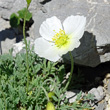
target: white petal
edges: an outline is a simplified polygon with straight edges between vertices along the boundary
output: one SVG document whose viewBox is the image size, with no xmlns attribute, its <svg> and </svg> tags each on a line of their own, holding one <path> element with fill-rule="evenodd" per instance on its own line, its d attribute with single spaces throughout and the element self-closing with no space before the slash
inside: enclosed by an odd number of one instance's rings
<svg viewBox="0 0 110 110">
<path fill-rule="evenodd" d="M 47 40 L 52 41 L 52 38 L 55 34 L 55 32 L 59 32 L 60 29 L 62 29 L 61 21 L 56 17 L 54 16 L 52 17 L 45 20 L 47 21 L 44 21 L 41 25 L 39 30 L 40 34 L 43 38 Z M 54 30 L 55 30 L 55 31 L 54 32 Z"/>
<path fill-rule="evenodd" d="M 80 45 L 80 41 L 77 39 L 71 39 L 71 42 L 68 50 L 70 51 L 74 50 L 74 49 L 79 47 Z"/>
<path fill-rule="evenodd" d="M 41 57 L 43 57 L 51 61 L 55 62 L 59 60 L 60 59 L 60 55 L 59 57 L 57 50 L 54 48 L 53 43 L 49 42 L 42 38 L 37 38 L 34 43 L 35 45 L 34 46 L 34 50 L 36 54 L 37 54 Z"/>
<path fill-rule="evenodd" d="M 83 36 L 84 32 L 84 30 L 86 22 L 86 17 L 77 15 L 78 16 L 74 16 L 72 15 L 68 17 L 68 19 L 67 17 L 63 23 L 64 29 L 67 35 L 75 34 L 72 36 L 76 37 L 75 40 L 76 38 L 79 39 Z"/>
</svg>

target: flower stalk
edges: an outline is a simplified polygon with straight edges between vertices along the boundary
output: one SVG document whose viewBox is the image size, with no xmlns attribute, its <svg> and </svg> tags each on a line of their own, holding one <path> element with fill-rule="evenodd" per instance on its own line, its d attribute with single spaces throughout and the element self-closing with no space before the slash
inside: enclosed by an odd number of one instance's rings
<svg viewBox="0 0 110 110">
<path fill-rule="evenodd" d="M 26 50 L 26 61 L 27 73 L 27 79 L 26 90 L 28 94 L 29 79 L 29 68 L 28 55 L 28 46 L 26 38 L 25 30 L 26 22 L 26 18 L 27 12 L 28 11 L 26 11 L 23 24 L 23 33 L 24 41 L 26 48 L 25 46 Z M 29 5 L 28 7 L 27 5 L 27 10 L 28 10 Z"/>
<path fill-rule="evenodd" d="M 68 88 L 69 85 L 71 81 L 72 75 L 74 68 L 74 63 L 72 54 L 69 50 L 69 54 L 71 61 L 71 69 L 69 78 L 64 89 L 63 88 L 64 93 Z"/>
</svg>

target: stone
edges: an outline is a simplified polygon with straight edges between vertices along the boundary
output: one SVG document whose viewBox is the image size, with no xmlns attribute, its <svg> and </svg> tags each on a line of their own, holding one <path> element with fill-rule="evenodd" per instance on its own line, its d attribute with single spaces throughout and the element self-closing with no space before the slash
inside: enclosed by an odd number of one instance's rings
<svg viewBox="0 0 110 110">
<path fill-rule="evenodd" d="M 21 9 L 26 6 L 26 4 L 25 0 L 22 0 L 22 2 L 19 0 L 4 0 L 6 1 L 2 0 L 0 2 L 0 13 L 1 17 L 5 19 L 9 19 L 11 14 L 18 11 L 20 9 Z"/>
<path fill-rule="evenodd" d="M 97 104 L 99 105 L 95 107 L 95 110 L 105 110 L 106 106 L 106 102 L 102 102 Z"/>
<path fill-rule="evenodd" d="M 66 91 L 65 95 L 66 93 L 66 96 L 67 100 L 68 99 L 70 103 L 72 103 L 76 101 L 77 95 L 81 92 L 78 90 L 73 90 L 71 91 Z M 84 96 L 84 94 L 86 93 L 82 92 L 82 96 Z"/>
<path fill-rule="evenodd" d="M 99 88 L 92 88 L 88 93 L 94 94 L 95 95 L 95 99 L 97 103 L 98 102 L 101 101 L 104 97 L 105 95 L 103 91 L 102 87 L 97 87 Z"/>
<path fill-rule="evenodd" d="M 108 103 L 105 110 L 110 110 L 110 100 L 109 98 Z"/>
<path fill-rule="evenodd" d="M 12 48 L 12 43 L 13 45 L 16 41 L 16 37 L 14 32 L 13 29 L 10 28 L 9 22 L 4 20 L 1 18 L 0 19 L 0 26 L 1 24 L 0 29 L 0 54 L 7 53 L 10 51 L 8 50 Z"/>
<path fill-rule="evenodd" d="M 77 97 L 78 91 L 77 92 L 73 91 L 68 91 L 64 94 L 66 94 L 66 98 L 69 99 L 70 104 L 71 103 L 75 102 Z"/>
<path fill-rule="evenodd" d="M 107 105 L 106 109 L 104 110 L 110 110 L 110 105 Z"/>
<path fill-rule="evenodd" d="M 108 94 L 106 94 L 105 101 L 107 101 L 108 102 L 110 98 L 110 95 Z"/>
<path fill-rule="evenodd" d="M 17 53 L 25 53 L 26 51 L 24 47 L 25 47 L 25 45 L 23 41 L 20 41 L 20 42 L 13 44 L 12 50 L 13 49 L 12 55 L 15 56 L 16 56 Z M 30 49 L 32 49 L 34 42 L 32 38 L 28 37 L 26 38 L 28 45 L 30 42 Z"/>
<path fill-rule="evenodd" d="M 110 79 L 108 79 L 107 90 L 110 94 Z"/>
<path fill-rule="evenodd" d="M 96 89 L 98 90 L 101 97 L 103 98 L 105 95 L 104 91 L 102 86 L 100 86 Z"/>
<path fill-rule="evenodd" d="M 15 29 L 10 27 L 9 21 L 3 20 L 5 19 L 0 18 L 0 26 L 1 24 L 0 29 L 0 54 L 8 53 L 10 49 L 14 48 L 13 47 L 13 44 L 17 43 L 22 40 L 23 36 L 23 35 L 16 32 Z"/>
<path fill-rule="evenodd" d="M 34 24 L 28 29 L 30 30 L 26 32 L 29 34 L 29 38 L 30 36 L 33 40 L 34 38 L 34 33 L 33 32 L 34 28 Z"/>
<path fill-rule="evenodd" d="M 5 19 L 9 19 L 11 14 L 14 13 L 18 12 L 17 11 L 22 9 L 27 6 L 26 4 L 26 0 L 7 0 L 3 1 L 5 0 L 0 0 L 0 13 L 1 17 Z M 38 10 L 42 10 L 44 12 L 43 6 L 39 3 L 41 2 L 41 3 L 45 1 L 46 0 L 32 0 L 31 4 L 29 8 L 29 9 L 33 14 Z"/>
<path fill-rule="evenodd" d="M 8 20 L 10 19 L 10 15 L 13 13 L 15 13 L 20 10 L 24 8 L 25 6 L 26 8 L 26 0 L 0 0 L 0 25 L 1 23 L 0 32 L 1 30 L 0 35 L 0 54 L 3 53 L 8 53 L 9 49 L 13 48 L 13 44 L 14 44 L 22 40 L 23 37 L 22 32 L 22 28 L 20 31 L 16 28 L 11 28 Z M 40 1 L 41 3 L 45 1 L 46 0 L 32 0 L 31 6 L 29 7 L 30 13 L 31 11 L 34 16 L 34 13 L 38 10 L 43 10 L 44 13 L 44 11 L 42 5 L 41 6 Z M 32 25 L 27 32 L 31 38 L 34 38 L 33 31 L 34 25 Z M 21 30 L 21 34 L 20 32 Z"/>
<path fill-rule="evenodd" d="M 109 21 L 110 16 L 109 11 L 110 13 L 110 1 L 100 0 L 93 0 L 95 1 L 89 0 L 61 0 L 57 1 L 55 0 L 51 0 L 51 1 L 43 5 L 47 12 L 45 13 L 44 13 L 40 10 L 37 11 L 39 12 L 36 12 L 33 18 L 35 23 L 34 34 L 36 38 L 40 37 L 39 32 L 39 28 L 42 22 L 47 18 L 54 16 L 56 16 L 63 22 L 65 18 L 71 15 L 83 15 L 87 17 L 87 21 L 84 35 L 80 40 L 81 44 L 79 47 L 72 52 L 74 59 L 75 63 L 81 65 L 94 67 L 98 65 L 103 62 L 109 61 L 110 59 L 110 42 L 110 37 L 109 39 L 110 32 L 108 27 L 110 27 L 110 19 Z M 69 63 L 70 61 L 68 54 L 64 56 L 64 61 Z"/>
<path fill-rule="evenodd" d="M 110 31 L 109 32 L 110 24 L 110 19 L 109 21 L 110 16 L 109 11 L 110 13 L 110 1 L 108 0 L 93 0 L 95 1 L 89 0 L 60 0 L 58 1 L 54 0 L 32 0 L 32 2 L 29 8 L 33 15 L 34 24 L 34 28 L 30 31 L 33 31 L 31 35 L 32 35 L 34 39 L 40 37 L 39 32 L 39 28 L 41 24 L 45 19 L 49 17 L 56 16 L 63 22 L 65 18 L 71 15 L 82 15 L 86 17 L 87 17 L 87 21 L 84 35 L 80 40 L 81 44 L 78 48 L 73 50 L 72 52 L 74 59 L 75 63 L 80 65 L 94 67 L 100 64 L 101 63 L 108 61 L 110 61 L 110 37 L 109 39 Z M 0 3 L 0 13 L 1 17 L 5 19 L 9 19 L 11 14 L 14 12 L 16 12 L 21 9 L 25 7 L 26 7 L 26 0 L 1 0 Z M 70 63 L 69 55 L 68 54 L 63 56 L 65 62 Z"/>
<path fill-rule="evenodd" d="M 25 47 L 24 43 L 22 42 L 18 42 L 20 43 L 13 44 L 13 50 L 12 55 L 15 56 L 16 56 L 16 54 L 20 52 L 23 48 L 24 47 Z"/>
</svg>

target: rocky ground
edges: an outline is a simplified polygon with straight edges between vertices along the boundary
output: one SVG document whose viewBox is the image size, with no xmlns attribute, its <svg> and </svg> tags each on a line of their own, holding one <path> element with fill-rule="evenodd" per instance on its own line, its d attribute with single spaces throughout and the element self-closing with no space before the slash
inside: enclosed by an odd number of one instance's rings
<svg viewBox="0 0 110 110">
<path fill-rule="evenodd" d="M 106 62 L 106 63 L 101 64 L 95 67 L 91 67 L 83 66 L 76 65 L 75 68 L 76 68 L 75 71 L 77 74 L 77 68 L 79 68 L 84 76 L 84 80 L 85 80 L 81 85 L 80 89 L 74 89 L 66 92 L 66 97 L 69 98 L 70 103 L 71 102 L 75 102 L 74 101 L 76 97 L 74 96 L 78 94 L 80 90 L 83 90 L 85 94 L 86 92 L 91 93 L 95 95 L 96 101 L 93 106 L 95 107 L 95 110 L 110 110 L 110 67 L 110 62 Z M 22 35 L 16 34 L 16 31 L 14 29 L 10 28 L 9 21 L 6 21 L 1 18 L 0 21 L 2 26 L 1 27 L 0 31 L 1 49 L 1 54 L 7 53 L 9 49 L 13 48 L 14 50 L 13 55 L 16 55 L 17 52 L 21 51 L 24 45 L 22 42 L 19 42 L 22 40 Z M 34 40 L 30 37 L 26 38 L 31 41 L 32 45 Z M 74 79 L 73 81 L 73 87 L 74 85 Z M 17 38 L 18 36 L 19 38 L 19 39 Z M 20 43 L 15 43 L 18 42 Z M 21 37 L 19 37 L 20 35 Z"/>
<path fill-rule="evenodd" d="M 94 106 L 96 110 L 110 110 L 110 57 L 110 30 L 109 32 L 110 26 L 110 13 L 109 15 L 110 9 L 110 1 L 108 0 L 93 0 L 95 1 L 89 0 L 59 0 L 59 2 L 56 2 L 56 0 L 41 0 L 37 3 L 33 0 L 32 5 L 29 10 L 33 13 L 33 18 L 34 22 L 31 26 L 27 32 L 29 36 L 26 38 L 31 41 L 32 45 L 35 38 L 39 37 L 39 27 L 43 20 L 44 20 L 48 17 L 55 15 L 61 19 L 62 21 L 68 16 L 72 14 L 75 15 L 83 15 L 87 17 L 87 24 L 84 36 L 81 40 L 81 45 L 78 50 L 76 50 L 72 53 L 76 55 L 75 56 L 73 55 L 75 59 L 75 63 L 77 64 L 75 68 L 79 68 L 84 76 L 85 80 L 82 84 L 82 88 L 79 89 L 81 89 L 85 92 L 93 93 L 95 96 L 97 101 L 96 101 Z M 9 24 L 9 17 L 12 12 L 16 12 L 20 9 L 22 9 L 25 5 L 25 0 L 6 0 L 7 2 L 3 0 L 1 0 L 0 3 L 0 54 L 8 53 L 9 49 L 14 48 L 13 56 L 14 54 L 15 56 L 17 52 L 21 51 L 21 50 L 24 45 L 21 41 L 23 37 L 21 32 L 18 31 L 18 29 L 11 28 Z M 78 93 L 76 90 L 71 90 L 73 91 L 68 91 L 66 94 L 70 101 L 71 102 L 75 100 L 75 99 L 74 95 Z M 77 69 L 75 70 L 77 74 Z M 22 5 L 18 5 L 22 3 Z M 72 97 L 74 98 L 69 98 Z"/>
</svg>

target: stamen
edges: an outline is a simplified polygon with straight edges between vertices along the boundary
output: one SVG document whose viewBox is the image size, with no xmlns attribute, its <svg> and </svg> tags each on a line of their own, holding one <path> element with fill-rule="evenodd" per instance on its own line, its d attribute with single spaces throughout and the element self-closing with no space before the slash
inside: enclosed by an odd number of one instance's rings
<svg viewBox="0 0 110 110">
<path fill-rule="evenodd" d="M 68 43 L 68 39 L 69 39 L 68 35 L 65 34 L 65 31 L 60 29 L 59 33 L 54 32 L 56 33 L 53 37 L 52 39 L 56 46 L 60 48 L 63 46 L 64 46 Z"/>
</svg>

